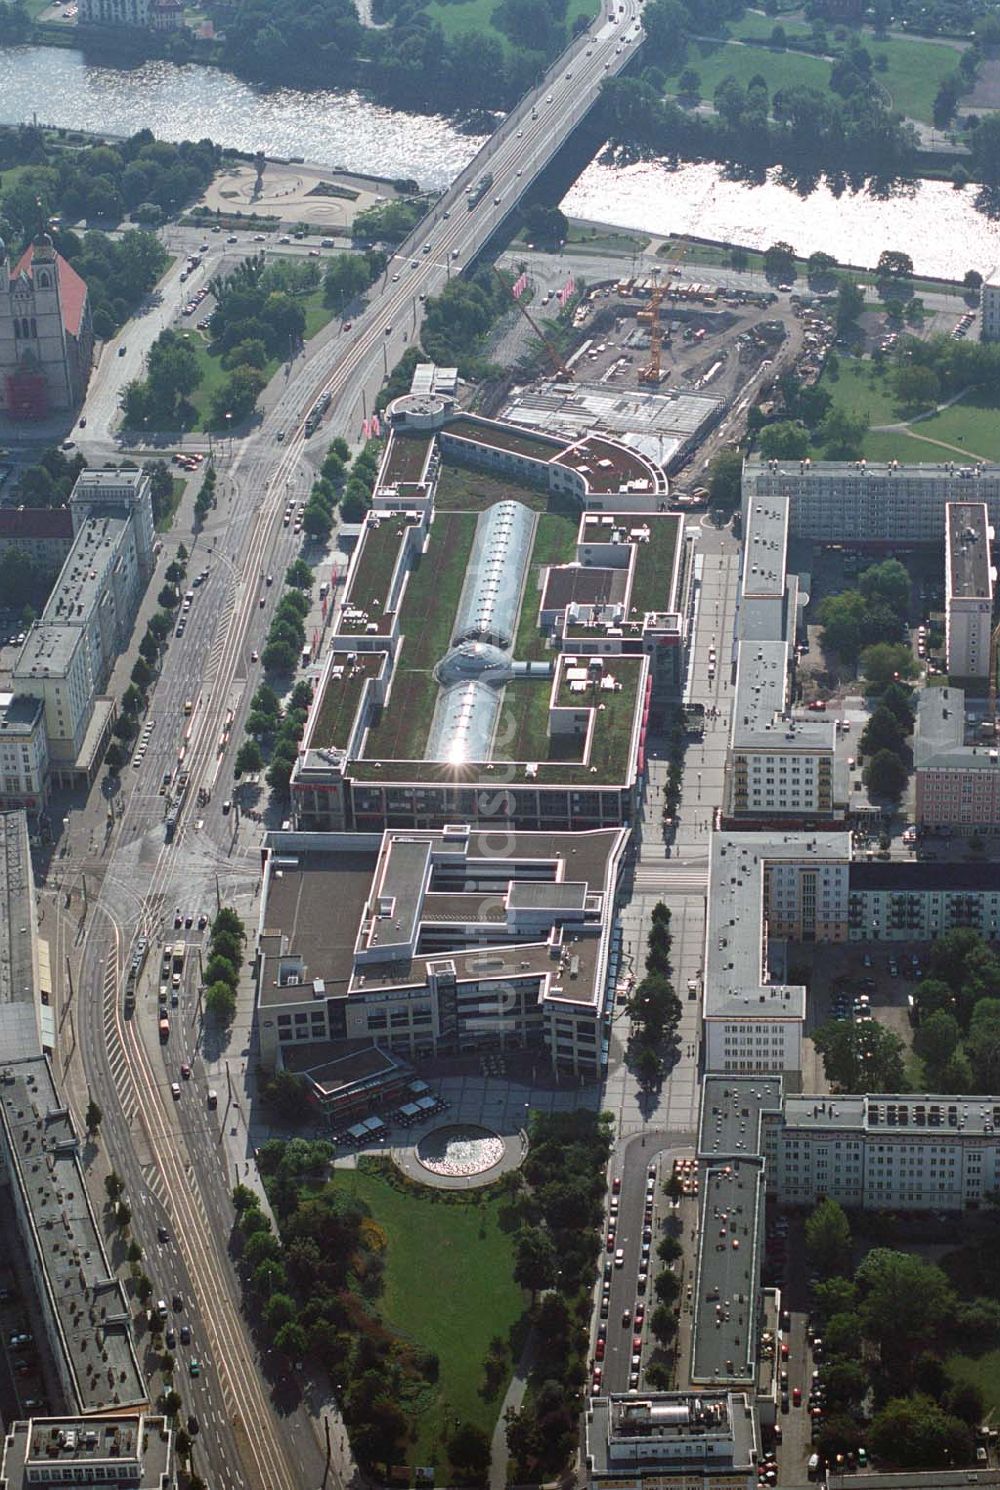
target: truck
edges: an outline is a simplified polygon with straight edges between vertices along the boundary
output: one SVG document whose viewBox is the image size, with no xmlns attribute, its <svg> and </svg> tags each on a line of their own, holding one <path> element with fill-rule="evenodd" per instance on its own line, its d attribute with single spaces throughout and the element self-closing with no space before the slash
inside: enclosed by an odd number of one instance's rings
<svg viewBox="0 0 1000 1490">
<path fill-rule="evenodd" d="M 487 193 L 492 185 L 493 181 L 493 171 L 487 170 L 469 192 L 467 198 L 469 211 L 474 209 Z"/>
<path fill-rule="evenodd" d="M 310 644 L 303 647 L 301 655 L 301 667 L 304 668 L 310 665 L 312 658 L 312 649 Z"/>
<path fill-rule="evenodd" d="M 168 1014 L 162 1012 L 159 1022 L 159 1035 L 161 1043 L 165 1043 L 169 1040 L 170 1030 L 170 1022 Z"/>
</svg>

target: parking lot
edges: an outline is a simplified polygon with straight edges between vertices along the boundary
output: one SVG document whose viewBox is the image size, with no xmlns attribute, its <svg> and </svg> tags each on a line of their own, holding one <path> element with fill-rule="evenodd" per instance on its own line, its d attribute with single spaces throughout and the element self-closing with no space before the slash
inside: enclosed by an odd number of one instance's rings
<svg viewBox="0 0 1000 1490">
<path fill-rule="evenodd" d="M 830 1020 L 864 1024 L 877 1021 L 898 1034 L 909 1050 L 913 1031 L 909 1017 L 907 1000 L 922 973 L 921 955 L 925 954 L 925 943 L 892 943 L 890 948 L 883 944 L 825 944 L 821 947 L 796 945 L 789 960 L 806 971 L 809 991 L 803 1059 L 803 1090 L 820 1093 L 830 1090 L 823 1074 L 822 1061 L 817 1057 L 810 1037 L 813 1031 Z"/>
</svg>

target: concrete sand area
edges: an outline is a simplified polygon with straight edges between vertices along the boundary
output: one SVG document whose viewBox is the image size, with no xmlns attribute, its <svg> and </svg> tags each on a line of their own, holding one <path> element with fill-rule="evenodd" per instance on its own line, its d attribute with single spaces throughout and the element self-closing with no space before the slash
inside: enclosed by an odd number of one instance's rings
<svg viewBox="0 0 1000 1490">
<path fill-rule="evenodd" d="M 348 229 L 359 212 L 383 200 L 394 198 L 396 193 L 390 184 L 302 164 L 277 164 L 269 161 L 266 165 L 260 195 L 255 198 L 256 168 L 249 164 L 241 164 L 219 174 L 209 187 L 198 205 L 216 211 L 248 215 L 256 211 L 263 216 L 277 216 L 287 223 L 303 222 L 333 229 Z M 330 195 L 323 189 L 332 186 L 343 190 L 344 195 Z"/>
</svg>

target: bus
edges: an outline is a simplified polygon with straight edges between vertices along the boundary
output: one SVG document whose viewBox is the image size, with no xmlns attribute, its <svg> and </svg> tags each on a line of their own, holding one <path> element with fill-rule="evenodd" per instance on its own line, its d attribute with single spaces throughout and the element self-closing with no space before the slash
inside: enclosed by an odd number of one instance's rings
<svg viewBox="0 0 1000 1490">
<path fill-rule="evenodd" d="M 174 945 L 172 960 L 172 973 L 179 974 L 183 972 L 186 950 L 186 946 L 185 942 L 181 941 Z"/>
</svg>

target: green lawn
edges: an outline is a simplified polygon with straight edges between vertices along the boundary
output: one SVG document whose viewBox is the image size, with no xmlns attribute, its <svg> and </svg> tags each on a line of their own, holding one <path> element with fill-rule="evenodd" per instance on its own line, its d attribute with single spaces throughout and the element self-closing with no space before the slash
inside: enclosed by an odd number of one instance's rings
<svg viewBox="0 0 1000 1490">
<path fill-rule="evenodd" d="M 444 1463 L 445 1456 L 436 1447 L 453 1429 L 455 1418 L 474 1423 L 491 1435 L 506 1386 L 505 1381 L 489 1399 L 480 1394 L 484 1381 L 483 1364 L 490 1340 L 497 1335 L 506 1339 L 524 1309 L 524 1296 L 513 1280 L 512 1235 L 501 1231 L 497 1222 L 498 1202 L 488 1198 L 479 1206 L 435 1202 L 430 1194 L 402 1193 L 382 1179 L 365 1173 L 337 1169 L 333 1181 L 365 1202 L 387 1235 L 385 1287 L 379 1306 L 389 1326 L 422 1348 L 436 1353 L 440 1362 L 440 1379 L 421 1404 L 408 1454 L 410 1464 Z"/>
<path fill-rule="evenodd" d="M 156 523 L 156 531 L 161 533 L 168 531 L 172 527 L 174 516 L 184 493 L 187 483 L 186 479 L 174 476 L 172 480 L 172 489 L 170 501 L 166 508 L 162 511 Z"/>
<path fill-rule="evenodd" d="M 766 44 L 775 21 L 758 13 L 748 13 L 734 26 L 733 42 L 702 41 L 690 43 L 684 64 L 699 73 L 701 97 L 710 100 L 721 79 L 731 75 L 744 86 L 756 73 L 764 77 L 771 93 L 789 86 L 811 86 L 825 91 L 830 79 L 830 62 L 822 57 L 793 50 L 775 50 Z M 885 55 L 888 69 L 876 72 L 876 80 L 891 98 L 891 106 L 908 116 L 930 124 L 933 120 L 933 102 L 942 79 L 955 70 L 959 56 L 952 47 L 928 41 L 887 39 L 881 42 L 868 34 L 861 39 L 871 55 Z M 806 34 L 809 28 L 796 23 L 782 22 L 787 35 Z M 755 44 L 747 46 L 735 44 L 740 39 Z"/>
<path fill-rule="evenodd" d="M 945 1363 L 948 1374 L 953 1383 L 961 1385 L 974 1384 L 982 1393 L 984 1404 L 984 1418 L 988 1420 L 1000 1413 L 1000 1348 L 975 1357 L 959 1354 L 949 1356 Z"/>
<path fill-rule="evenodd" d="M 913 426 L 914 432 L 968 450 L 971 456 L 980 456 L 989 461 L 1000 461 L 1000 409 L 995 405 L 985 404 L 978 396 L 971 395 L 955 405 Z M 924 458 L 935 459 L 935 455 L 931 454 Z"/>
<path fill-rule="evenodd" d="M 455 0 L 454 4 L 446 0 L 431 0 L 422 10 L 429 19 L 438 23 L 449 41 L 466 34 L 473 33 L 492 35 L 506 49 L 509 44 L 506 36 L 492 24 L 492 15 L 497 6 L 497 0 Z M 566 23 L 568 32 L 578 16 L 583 15 L 590 19 L 597 13 L 597 0 L 569 0 L 566 13 Z"/>
<path fill-rule="evenodd" d="M 840 356 L 837 377 L 824 373 L 820 385 L 831 394 L 835 407 L 854 414 L 866 413 L 873 425 L 897 422 L 902 417 L 887 375 L 879 371 L 871 361 Z"/>
<path fill-rule="evenodd" d="M 1000 409 L 971 395 L 943 412 L 916 421 L 899 431 L 871 430 L 865 437 L 863 452 L 867 459 L 881 461 L 895 458 L 905 462 L 937 462 L 955 457 L 956 453 L 966 450 L 971 458 L 978 456 L 990 461 L 1000 460 Z M 841 357 L 836 379 L 824 374 L 822 385 L 832 395 L 836 407 L 855 413 L 867 412 L 872 425 L 899 423 L 903 417 L 892 393 L 889 374 L 878 372 L 870 361 Z"/>
<path fill-rule="evenodd" d="M 211 425 L 211 407 L 216 391 L 228 380 L 229 372 L 222 367 L 220 357 L 210 354 L 208 341 L 203 334 L 192 329 L 182 333 L 194 343 L 202 373 L 202 381 L 191 397 L 191 403 L 197 412 L 193 428 L 206 431 Z M 305 313 L 305 340 L 311 338 L 331 319 L 333 312 L 323 304 L 323 291 L 321 285 L 300 299 Z M 278 369 L 281 358 L 271 358 L 262 371 L 269 380 Z"/>
<path fill-rule="evenodd" d="M 547 512 L 539 515 L 514 646 L 514 657 L 520 661 L 545 657 L 544 638 L 537 625 L 538 605 L 540 600 L 539 575 L 546 565 L 571 562 L 575 555 L 578 520 L 567 514 Z"/>
</svg>

